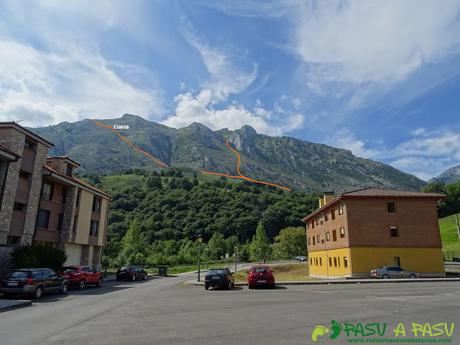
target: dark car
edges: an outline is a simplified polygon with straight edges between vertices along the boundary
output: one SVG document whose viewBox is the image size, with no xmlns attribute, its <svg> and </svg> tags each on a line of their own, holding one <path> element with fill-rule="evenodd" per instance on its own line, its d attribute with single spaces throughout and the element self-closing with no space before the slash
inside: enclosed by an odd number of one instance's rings
<svg viewBox="0 0 460 345">
<path fill-rule="evenodd" d="M 407 271 L 402 268 L 398 266 L 382 266 L 375 269 L 371 270 L 370 274 L 372 278 L 388 279 L 407 278 L 417 278 L 420 276 L 417 272 Z"/>
<path fill-rule="evenodd" d="M 54 292 L 55 293 L 67 293 L 69 285 L 68 280 L 57 274 L 54 270 L 46 268 L 25 268 L 11 271 L 8 275 L 6 279 L 2 280 L 0 290 L 5 296 L 16 294 L 24 294 L 32 296 L 35 300 L 41 298 L 44 293 Z"/>
<path fill-rule="evenodd" d="M 124 267 L 121 267 L 116 273 L 116 279 L 117 281 L 124 280 L 129 280 L 133 281 L 140 280 L 147 280 L 148 278 L 148 274 L 142 267 L 136 266 L 128 266 Z"/>
<path fill-rule="evenodd" d="M 266 266 L 258 265 L 260 266 L 253 266 L 248 272 L 247 278 L 248 288 L 250 289 L 263 286 L 268 287 L 275 288 L 275 279 L 270 267 Z"/>
<path fill-rule="evenodd" d="M 234 280 L 233 273 L 227 268 L 219 269 L 209 269 L 205 275 L 205 289 L 207 290 L 211 287 L 216 287 L 227 288 L 229 289 L 234 287 Z"/>
</svg>

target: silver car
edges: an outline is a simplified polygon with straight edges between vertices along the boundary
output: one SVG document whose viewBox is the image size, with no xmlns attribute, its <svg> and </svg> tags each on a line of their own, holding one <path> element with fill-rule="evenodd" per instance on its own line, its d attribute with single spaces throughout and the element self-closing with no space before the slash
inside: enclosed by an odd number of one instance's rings
<svg viewBox="0 0 460 345">
<path fill-rule="evenodd" d="M 374 269 L 370 271 L 370 274 L 372 278 L 388 279 L 403 278 L 418 278 L 419 274 L 415 272 L 407 271 L 406 272 L 403 268 L 396 266 L 381 266 L 380 268 Z"/>
</svg>

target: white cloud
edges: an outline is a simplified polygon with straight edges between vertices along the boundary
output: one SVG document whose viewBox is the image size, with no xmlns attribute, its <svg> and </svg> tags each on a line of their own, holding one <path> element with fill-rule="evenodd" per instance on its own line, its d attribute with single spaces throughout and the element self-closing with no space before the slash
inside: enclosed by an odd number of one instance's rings
<svg viewBox="0 0 460 345">
<path fill-rule="evenodd" d="M 191 45 L 199 52 L 203 62 L 210 76 L 210 80 L 206 81 L 203 86 L 209 93 L 210 103 L 217 103 L 226 100 L 229 95 L 243 92 L 252 84 L 257 77 L 257 65 L 254 64 L 251 70 L 247 71 L 237 65 L 234 60 L 238 58 L 238 52 L 233 48 L 233 52 L 226 53 L 220 48 L 212 47 L 196 36 L 189 31 L 185 31 L 184 36 Z"/>
<path fill-rule="evenodd" d="M 63 121 L 74 121 L 90 117 L 103 117 L 118 116 L 125 112 L 140 114 L 146 117 L 157 114 L 162 110 L 160 93 L 155 91 L 137 89 L 119 77 L 114 71 L 109 68 L 106 60 L 97 53 L 72 47 L 58 53 L 43 52 L 29 46 L 6 40 L 0 40 L 0 108 L 0 120 L 25 120 L 24 124 L 28 126 L 36 126 L 54 124 Z"/>
<path fill-rule="evenodd" d="M 349 150 L 355 155 L 359 157 L 368 158 L 372 158 L 377 155 L 377 151 L 372 149 L 366 148 L 366 144 L 363 140 L 359 139 L 356 135 L 347 128 L 341 128 L 340 130 L 336 131 L 328 141 L 331 146 L 342 148 Z"/>
<path fill-rule="evenodd" d="M 210 91 L 206 89 L 200 92 L 197 96 L 193 96 L 190 92 L 178 95 L 175 100 L 176 104 L 175 114 L 163 122 L 165 125 L 177 128 L 184 127 L 194 122 L 199 122 L 214 130 L 222 128 L 237 129 L 244 125 L 249 125 L 253 127 L 260 133 L 271 135 L 279 135 L 299 127 L 303 121 L 303 116 L 297 113 L 290 115 L 283 115 L 283 122 L 279 124 L 280 118 L 276 116 L 271 111 L 259 106 L 255 107 L 252 111 L 247 109 L 241 105 L 233 104 L 219 109 L 215 109 L 210 102 Z M 274 120 L 276 124 L 270 121 L 268 120 Z"/>
<path fill-rule="evenodd" d="M 346 2 L 335 1 L 302 2 L 296 10 L 296 34 L 294 44 L 294 49 L 308 66 L 310 85 L 319 90 L 323 82 L 342 82 L 360 85 L 368 83 L 385 84 L 404 80 L 424 64 L 435 63 L 448 54 L 460 52 L 460 23 L 458 19 L 460 3 L 454 0 L 445 0 L 440 7 L 439 1 L 427 1 L 411 0 L 369 1 L 351 0 Z"/>
</svg>

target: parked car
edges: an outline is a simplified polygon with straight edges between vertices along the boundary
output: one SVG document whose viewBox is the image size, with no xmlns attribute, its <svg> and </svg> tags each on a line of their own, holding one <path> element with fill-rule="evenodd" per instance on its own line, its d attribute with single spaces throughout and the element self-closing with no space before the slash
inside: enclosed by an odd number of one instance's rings
<svg viewBox="0 0 460 345">
<path fill-rule="evenodd" d="M 295 259 L 300 262 L 304 262 L 306 261 L 306 257 L 304 256 L 296 256 Z"/>
<path fill-rule="evenodd" d="M 43 294 L 52 292 L 66 294 L 68 291 L 69 283 L 67 279 L 57 274 L 54 270 L 46 268 L 25 268 L 11 271 L 8 275 L 6 279 L 2 280 L 0 290 L 5 296 L 16 294 L 24 294 L 29 295 L 35 299 L 41 298 Z"/>
<path fill-rule="evenodd" d="M 232 273 L 229 268 L 214 268 L 207 271 L 205 275 L 205 289 L 207 290 L 211 287 L 229 288 L 227 289 L 234 288 L 234 278 Z"/>
<path fill-rule="evenodd" d="M 147 280 L 148 278 L 148 274 L 142 267 L 136 266 L 127 266 L 125 267 L 121 267 L 116 273 L 116 279 L 117 281 L 124 280 L 128 280 L 135 281 L 140 279 L 141 280 Z"/>
<path fill-rule="evenodd" d="M 383 266 L 376 269 L 371 270 L 370 273 L 371 277 L 376 278 L 386 279 L 395 278 L 418 278 L 419 274 L 415 272 L 407 271 L 406 272 L 403 268 L 396 266 Z"/>
<path fill-rule="evenodd" d="M 259 265 L 257 266 L 252 266 L 248 273 L 247 278 L 248 288 L 251 289 L 257 287 L 262 287 L 262 286 L 274 288 L 275 286 L 275 279 L 273 273 L 270 268 L 271 267 Z"/>
<path fill-rule="evenodd" d="M 78 287 L 83 290 L 89 285 L 95 285 L 102 288 L 103 282 L 103 275 L 100 271 L 89 266 L 71 265 L 73 266 L 64 266 L 62 270 L 62 275 L 69 281 L 70 285 Z"/>
</svg>

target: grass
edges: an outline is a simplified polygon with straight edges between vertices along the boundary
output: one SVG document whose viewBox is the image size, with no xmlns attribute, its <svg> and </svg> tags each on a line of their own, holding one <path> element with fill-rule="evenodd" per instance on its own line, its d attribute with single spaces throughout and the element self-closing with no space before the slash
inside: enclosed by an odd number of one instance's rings
<svg viewBox="0 0 460 345">
<path fill-rule="evenodd" d="M 104 188 L 110 192 L 124 189 L 128 187 L 142 187 L 145 183 L 145 179 L 143 176 L 134 174 L 129 174 L 125 175 L 106 176 L 102 178 L 102 184 Z"/>
<path fill-rule="evenodd" d="M 315 280 L 309 276 L 309 267 L 307 263 L 296 263 L 294 264 L 289 264 L 275 265 L 271 266 L 275 279 L 275 281 L 304 281 Z M 236 282 L 247 282 L 247 275 L 248 269 L 237 272 L 234 277 Z"/>
<path fill-rule="evenodd" d="M 455 218 L 455 214 L 450 216 L 446 217 L 439 220 L 440 229 L 444 255 L 449 261 L 453 257 L 460 257 L 460 241 L 458 238 L 456 226 L 454 216 Z M 458 214 L 459 219 L 460 221 L 460 214 Z"/>
</svg>

